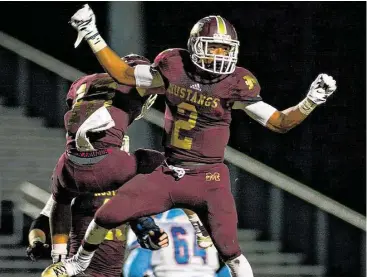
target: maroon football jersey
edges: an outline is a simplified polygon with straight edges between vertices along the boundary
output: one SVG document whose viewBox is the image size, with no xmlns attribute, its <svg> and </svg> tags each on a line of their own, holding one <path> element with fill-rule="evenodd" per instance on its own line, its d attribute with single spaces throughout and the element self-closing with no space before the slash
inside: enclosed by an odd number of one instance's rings
<svg viewBox="0 0 367 277">
<path fill-rule="evenodd" d="M 233 74 L 225 75 L 214 75 L 199 70 L 191 61 L 189 51 L 182 49 L 170 49 L 163 52 L 156 57 L 154 65 L 163 77 L 166 87 L 165 135 L 164 142 L 166 154 L 170 160 L 184 162 L 217 163 L 223 161 L 225 148 L 229 139 L 229 127 L 231 120 L 231 107 L 234 101 L 256 102 L 261 100 L 259 83 L 251 72 L 244 68 L 238 66 Z"/>
<path fill-rule="evenodd" d="M 141 96 L 137 93 L 135 88 L 128 86 L 119 84 L 112 79 L 108 74 L 103 73 L 84 76 L 73 83 L 67 95 L 67 103 L 69 110 L 64 117 L 64 122 L 67 133 L 67 149 L 71 150 L 76 148 L 75 143 L 75 136 L 79 128 L 88 117 L 100 107 L 105 106 L 108 110 L 115 123 L 115 126 L 105 131 L 96 133 L 88 132 L 87 136 L 95 149 L 101 149 L 109 147 L 121 147 L 123 137 L 128 127 L 140 113 L 146 98 Z"/>
<path fill-rule="evenodd" d="M 107 234 L 104 241 L 97 250 L 94 255 L 90 265 L 86 271 L 87 275 L 90 272 L 103 272 L 105 276 L 121 276 L 122 264 L 124 256 L 126 240 L 126 234 L 125 230 L 126 224 L 120 228 L 110 230 Z M 115 191 L 110 191 L 108 192 L 91 194 L 87 195 L 83 195 L 76 197 L 72 204 L 72 218 L 73 222 L 70 234 L 70 249 L 69 254 L 70 256 L 75 255 L 79 247 L 90 222 L 93 218 L 96 211 L 113 196 L 115 195 Z"/>
</svg>

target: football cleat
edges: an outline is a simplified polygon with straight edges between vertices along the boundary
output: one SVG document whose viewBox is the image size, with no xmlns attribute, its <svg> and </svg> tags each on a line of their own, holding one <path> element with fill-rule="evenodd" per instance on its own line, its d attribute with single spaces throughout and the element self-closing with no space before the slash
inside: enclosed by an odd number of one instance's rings
<svg viewBox="0 0 367 277">
<path fill-rule="evenodd" d="M 52 264 L 49 266 L 42 272 L 41 277 L 69 277 L 69 275 L 67 273 L 67 271 L 65 265 L 61 262 L 57 262 L 59 263 Z"/>
<path fill-rule="evenodd" d="M 197 237 L 196 235 L 197 245 L 201 248 L 205 249 L 212 246 L 213 244 L 213 242 L 210 236 L 197 235 Z"/>
</svg>

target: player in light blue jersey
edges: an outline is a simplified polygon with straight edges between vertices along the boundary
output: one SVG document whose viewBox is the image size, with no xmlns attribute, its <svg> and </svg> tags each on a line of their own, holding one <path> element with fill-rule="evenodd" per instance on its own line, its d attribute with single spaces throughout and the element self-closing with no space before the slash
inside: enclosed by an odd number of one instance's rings
<svg viewBox="0 0 367 277">
<path fill-rule="evenodd" d="M 155 216 L 156 223 L 167 232 L 170 240 L 169 246 L 163 249 L 156 251 L 152 251 L 141 248 L 136 240 L 135 234 L 130 229 L 127 239 L 127 247 L 126 260 L 124 264 L 124 277 L 169 277 L 173 276 L 178 277 L 230 277 L 229 269 L 225 265 L 221 268 L 217 251 L 214 246 L 204 249 L 198 247 L 196 240 L 195 231 L 182 209 L 173 209 Z"/>
</svg>

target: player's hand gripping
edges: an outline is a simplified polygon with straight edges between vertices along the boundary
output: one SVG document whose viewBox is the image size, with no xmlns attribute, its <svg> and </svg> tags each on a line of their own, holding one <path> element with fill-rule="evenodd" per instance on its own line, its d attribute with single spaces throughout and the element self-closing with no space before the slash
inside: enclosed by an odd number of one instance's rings
<svg viewBox="0 0 367 277">
<path fill-rule="evenodd" d="M 328 97 L 331 96 L 336 89 L 336 81 L 330 76 L 326 74 L 319 74 L 318 76 L 313 82 L 310 87 L 309 91 L 307 95 L 307 98 L 317 105 L 319 105 L 325 103 Z"/>
<path fill-rule="evenodd" d="M 142 248 L 153 250 L 158 250 L 162 248 L 166 247 L 169 245 L 168 236 L 164 231 L 163 229 L 156 229 L 149 231 L 149 233 L 137 239 Z"/>
<path fill-rule="evenodd" d="M 143 217 L 136 220 L 130 222 L 130 225 L 135 234 L 136 234 L 137 240 L 142 248 L 153 250 L 157 250 L 164 247 L 168 247 L 168 235 L 164 231 L 164 230 L 159 228 L 155 223 L 153 218 L 149 217 Z"/>
<path fill-rule="evenodd" d="M 87 3 L 82 8 L 77 11 L 71 18 L 70 22 L 69 22 L 78 32 L 78 36 L 76 41 L 74 44 L 75 49 L 78 45 L 79 45 L 83 38 L 86 40 L 92 39 L 98 35 L 99 34 L 96 25 L 96 21 L 94 13 Z"/>
<path fill-rule="evenodd" d="M 40 241 L 36 241 L 27 247 L 26 252 L 27 256 L 33 261 L 37 261 L 40 258 L 46 256 L 46 253 L 49 252 L 49 245 L 44 243 Z"/>
</svg>

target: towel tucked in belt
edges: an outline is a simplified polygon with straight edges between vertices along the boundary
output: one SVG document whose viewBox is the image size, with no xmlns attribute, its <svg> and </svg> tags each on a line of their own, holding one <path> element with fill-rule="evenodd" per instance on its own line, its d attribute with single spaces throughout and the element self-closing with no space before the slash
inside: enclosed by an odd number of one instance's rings
<svg viewBox="0 0 367 277">
<path fill-rule="evenodd" d="M 98 109 L 90 116 L 89 116 L 79 128 L 76 134 L 76 146 L 79 151 L 95 151 L 87 136 L 87 132 L 98 132 L 103 131 L 115 126 L 115 123 L 111 116 L 106 107 L 102 106 L 102 107 Z"/>
</svg>

